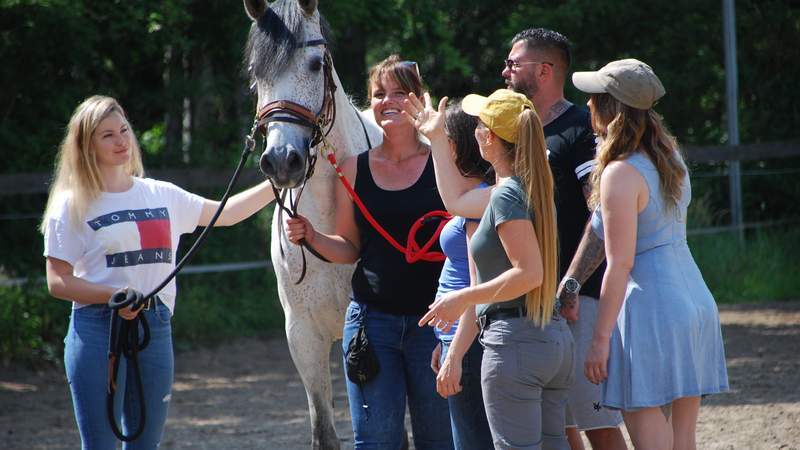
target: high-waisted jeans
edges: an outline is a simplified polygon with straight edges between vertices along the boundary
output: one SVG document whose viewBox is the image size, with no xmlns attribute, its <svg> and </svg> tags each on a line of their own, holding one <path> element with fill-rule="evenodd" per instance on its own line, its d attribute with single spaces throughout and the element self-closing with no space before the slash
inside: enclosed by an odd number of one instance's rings
<svg viewBox="0 0 800 450">
<path fill-rule="evenodd" d="M 370 309 L 354 301 L 348 306 L 343 333 L 343 352 L 347 351 L 348 344 L 364 319 L 368 339 L 378 359 L 379 371 L 375 378 L 360 386 L 347 379 L 347 386 L 356 450 L 367 449 L 395 450 L 400 449 L 403 439 L 406 399 L 409 407 L 415 447 L 419 450 L 453 450 L 447 401 L 437 394 L 435 376 L 430 367 L 430 355 L 438 342 L 430 326 L 420 327 L 416 324 L 421 316 L 394 315 Z"/>
<path fill-rule="evenodd" d="M 91 305 L 72 311 L 68 333 L 65 339 L 64 363 L 73 401 L 74 411 L 84 450 L 106 450 L 115 449 L 119 441 L 113 433 L 107 415 L 106 401 L 109 369 L 108 354 L 111 310 L 105 305 Z M 173 381 L 174 364 L 171 333 L 170 312 L 162 303 L 149 310 L 139 312 L 147 318 L 150 329 L 150 341 L 147 347 L 137 355 L 144 391 L 146 417 L 144 431 L 136 441 L 122 445 L 125 450 L 158 448 L 162 436 L 167 415 Z M 132 367 L 123 356 L 119 366 L 115 404 L 115 419 L 122 432 L 128 436 L 138 428 L 140 406 Z"/>
</svg>

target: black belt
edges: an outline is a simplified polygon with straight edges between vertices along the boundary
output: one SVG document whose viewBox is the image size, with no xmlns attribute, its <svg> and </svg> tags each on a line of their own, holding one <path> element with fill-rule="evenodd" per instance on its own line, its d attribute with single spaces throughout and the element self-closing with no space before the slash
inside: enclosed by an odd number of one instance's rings
<svg viewBox="0 0 800 450">
<path fill-rule="evenodd" d="M 523 305 L 511 308 L 500 308 L 489 311 L 477 318 L 476 322 L 480 329 L 485 329 L 492 322 L 499 320 L 527 317 L 527 310 Z"/>
<path fill-rule="evenodd" d="M 518 307 L 506 308 L 500 308 L 489 311 L 477 318 L 476 322 L 480 330 L 486 328 L 490 323 L 498 320 L 502 320 L 518 318 L 523 318 L 527 316 L 527 310 L 525 306 L 516 306 Z M 552 320 L 560 320 L 561 318 L 560 313 L 561 303 L 556 299 L 553 309 Z"/>
</svg>

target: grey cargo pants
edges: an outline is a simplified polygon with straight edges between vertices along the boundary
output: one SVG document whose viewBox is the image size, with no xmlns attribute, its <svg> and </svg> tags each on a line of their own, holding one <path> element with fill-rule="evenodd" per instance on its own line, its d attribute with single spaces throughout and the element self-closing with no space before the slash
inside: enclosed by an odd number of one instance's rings
<svg viewBox="0 0 800 450">
<path fill-rule="evenodd" d="M 484 321 L 480 340 L 484 348 L 481 373 L 482 389 L 487 416 L 496 450 L 519 449 L 570 450 L 565 434 L 565 409 L 568 391 L 575 377 L 574 342 L 569 328 L 564 318 L 556 317 L 543 329 L 525 318 L 513 318 Z"/>
</svg>

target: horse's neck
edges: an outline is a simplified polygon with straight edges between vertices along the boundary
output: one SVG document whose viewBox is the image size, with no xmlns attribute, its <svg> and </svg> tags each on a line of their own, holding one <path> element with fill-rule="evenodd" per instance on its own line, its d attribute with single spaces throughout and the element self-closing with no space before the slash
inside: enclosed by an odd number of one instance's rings
<svg viewBox="0 0 800 450">
<path fill-rule="evenodd" d="M 336 120 L 329 136 L 329 140 L 336 149 L 336 157 L 339 161 L 367 150 L 379 144 L 381 134 L 377 125 L 372 121 L 360 116 L 359 112 L 354 106 L 344 91 L 337 75 L 334 69 L 333 75 L 334 81 L 339 87 L 335 93 L 336 111 Z"/>
</svg>

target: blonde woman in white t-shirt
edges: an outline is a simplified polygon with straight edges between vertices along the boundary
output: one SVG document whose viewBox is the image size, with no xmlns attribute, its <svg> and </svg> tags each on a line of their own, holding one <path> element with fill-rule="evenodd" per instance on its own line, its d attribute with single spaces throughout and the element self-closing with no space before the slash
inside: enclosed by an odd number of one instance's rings
<svg viewBox="0 0 800 450">
<path fill-rule="evenodd" d="M 65 347 L 65 368 L 72 395 L 75 416 L 84 448 L 116 448 L 117 439 L 107 417 L 106 393 L 109 380 L 109 361 L 108 356 L 111 310 L 108 306 L 109 297 L 120 289 L 149 293 L 173 270 L 180 235 L 208 224 L 220 204 L 188 192 L 170 183 L 145 178 L 139 146 L 123 109 L 112 97 L 92 96 L 80 104 L 72 115 L 56 161 L 55 176 L 41 226 L 45 239 L 46 275 L 49 292 L 54 297 L 74 302 Z M 175 303 L 175 283 L 173 279 L 143 310 L 120 309 L 119 316 L 130 321 L 142 313 L 150 326 L 150 342 L 138 356 L 146 415 L 144 427 L 134 443 L 137 449 L 157 448 L 160 442 L 170 400 L 173 377 L 173 358 L 170 320 Z M 114 417 L 123 434 L 130 436 L 139 428 L 140 408 L 133 367 L 125 357 L 121 357 Z M 248 218 L 275 198 L 267 181 L 231 197 L 215 226 L 229 226 Z M 129 442 L 123 448 L 132 448 Z"/>
</svg>

